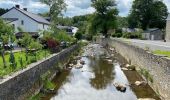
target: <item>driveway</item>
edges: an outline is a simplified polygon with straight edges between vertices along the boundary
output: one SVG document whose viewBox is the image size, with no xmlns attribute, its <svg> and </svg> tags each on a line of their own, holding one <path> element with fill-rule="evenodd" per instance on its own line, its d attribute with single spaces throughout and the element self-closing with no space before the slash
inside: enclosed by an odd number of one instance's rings
<svg viewBox="0 0 170 100">
<path fill-rule="evenodd" d="M 122 38 L 118 39 L 129 43 L 135 45 L 144 49 L 148 49 L 153 51 L 157 50 L 170 51 L 170 42 L 157 41 L 145 40 L 130 39 L 125 39 Z"/>
</svg>

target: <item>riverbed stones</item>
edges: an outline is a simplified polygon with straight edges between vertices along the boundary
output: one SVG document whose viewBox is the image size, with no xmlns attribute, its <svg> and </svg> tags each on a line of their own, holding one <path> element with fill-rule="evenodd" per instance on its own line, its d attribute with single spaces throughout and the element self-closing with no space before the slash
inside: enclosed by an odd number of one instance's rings
<svg viewBox="0 0 170 100">
<path fill-rule="evenodd" d="M 144 81 L 136 81 L 135 84 L 136 86 L 145 85 L 146 85 L 146 82 Z"/>
<path fill-rule="evenodd" d="M 115 86 L 118 91 L 122 92 L 126 92 L 126 85 L 119 83 L 114 83 L 113 85 Z"/>
<path fill-rule="evenodd" d="M 156 99 L 150 98 L 140 98 L 137 100 L 154 100 Z"/>
<path fill-rule="evenodd" d="M 85 63 L 85 61 L 81 60 L 80 59 L 80 64 L 84 65 Z"/>
<path fill-rule="evenodd" d="M 126 68 L 121 68 L 122 70 L 126 71 L 130 70 Z"/>
<path fill-rule="evenodd" d="M 107 60 L 109 64 L 113 64 L 113 60 L 109 59 Z"/>
</svg>

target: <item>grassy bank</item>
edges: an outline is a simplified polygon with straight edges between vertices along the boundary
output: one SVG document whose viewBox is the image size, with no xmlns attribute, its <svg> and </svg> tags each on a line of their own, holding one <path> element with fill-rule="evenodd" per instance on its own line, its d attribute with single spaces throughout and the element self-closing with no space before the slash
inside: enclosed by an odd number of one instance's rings
<svg viewBox="0 0 170 100">
<path fill-rule="evenodd" d="M 152 52 L 155 54 L 166 56 L 170 58 L 170 51 L 167 51 L 157 50 Z"/>
<path fill-rule="evenodd" d="M 5 56 L 5 58 L 7 66 L 8 67 L 4 68 L 3 63 L 2 57 L 0 57 L 0 77 L 5 76 L 3 75 L 7 75 L 13 72 L 15 72 L 26 67 L 28 65 L 32 63 L 37 62 L 37 61 L 42 59 L 46 56 L 49 56 L 50 54 L 50 52 L 46 50 L 47 51 L 43 50 L 39 50 L 41 51 L 37 51 L 36 56 L 32 53 L 28 54 L 28 58 L 26 61 L 26 53 L 24 52 L 20 52 L 14 53 L 16 63 L 16 67 L 14 68 L 11 67 L 10 64 L 9 60 L 10 56 L 10 55 L 8 52 Z M 22 59 L 22 66 L 21 63 L 21 57 Z"/>
</svg>

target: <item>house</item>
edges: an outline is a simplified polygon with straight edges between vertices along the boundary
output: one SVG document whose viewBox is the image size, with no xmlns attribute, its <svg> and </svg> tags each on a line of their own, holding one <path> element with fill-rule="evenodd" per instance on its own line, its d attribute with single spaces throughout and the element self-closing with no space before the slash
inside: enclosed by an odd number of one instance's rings
<svg viewBox="0 0 170 100">
<path fill-rule="evenodd" d="M 7 12 L 1 16 L 2 20 L 3 18 L 7 23 L 12 25 L 15 30 L 15 34 L 18 36 L 22 35 L 21 31 L 20 33 L 18 29 L 19 28 L 23 30 L 23 32 L 27 32 L 31 34 L 38 35 L 39 31 L 42 30 L 47 30 L 49 28 L 50 22 L 48 21 L 44 18 L 36 14 L 34 14 L 30 12 L 27 11 L 27 8 L 25 8 L 21 9 L 20 6 L 21 5 L 16 5 L 16 6 L 12 8 Z"/>
<path fill-rule="evenodd" d="M 58 29 L 66 31 L 66 33 L 72 36 L 76 35 L 74 34 L 77 33 L 78 29 L 77 27 L 70 26 L 66 26 L 58 25 L 57 27 Z"/>
<path fill-rule="evenodd" d="M 133 28 L 122 28 L 122 32 L 125 33 L 129 33 L 140 32 L 141 30 L 142 29 L 136 28 L 131 29 Z"/>
<path fill-rule="evenodd" d="M 170 42 L 170 13 L 167 18 L 166 27 L 166 33 L 165 40 Z"/>
<path fill-rule="evenodd" d="M 163 33 L 160 29 L 156 28 L 151 28 L 153 29 L 149 29 L 145 31 L 144 32 L 143 34 L 142 32 L 142 37 L 147 40 L 163 40 Z"/>
</svg>

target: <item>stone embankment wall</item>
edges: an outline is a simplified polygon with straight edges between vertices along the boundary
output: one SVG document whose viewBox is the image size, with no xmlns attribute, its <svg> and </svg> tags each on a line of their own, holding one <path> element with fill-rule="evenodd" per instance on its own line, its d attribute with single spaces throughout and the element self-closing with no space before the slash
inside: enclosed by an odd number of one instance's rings
<svg viewBox="0 0 170 100">
<path fill-rule="evenodd" d="M 145 50 L 130 44 L 131 43 L 126 43 L 116 39 L 111 39 L 104 42 L 102 40 L 102 43 L 106 43 L 105 42 L 109 43 L 109 45 L 114 46 L 117 52 L 119 53 L 128 61 L 133 65 L 139 66 L 137 67 L 139 68 L 146 69 L 153 77 L 153 83 L 149 83 L 152 88 L 163 98 L 161 99 L 170 100 L 170 59 L 168 58 L 162 57 L 164 56 L 155 55 Z"/>
<path fill-rule="evenodd" d="M 46 72 L 51 71 L 55 73 L 57 70 L 56 64 L 59 62 L 63 61 L 74 51 L 78 48 L 78 45 L 75 45 L 62 51 L 57 54 L 54 54 L 49 57 L 48 58 L 43 60 L 36 63 L 34 63 L 30 65 L 25 69 L 17 72 L 13 74 L 13 75 L 6 78 L 2 80 L 0 80 L 0 100 L 25 100 L 25 96 L 26 97 L 31 94 L 35 92 L 40 89 L 41 85 L 42 85 L 40 79 L 41 81 L 41 76 L 46 73 Z"/>
</svg>

